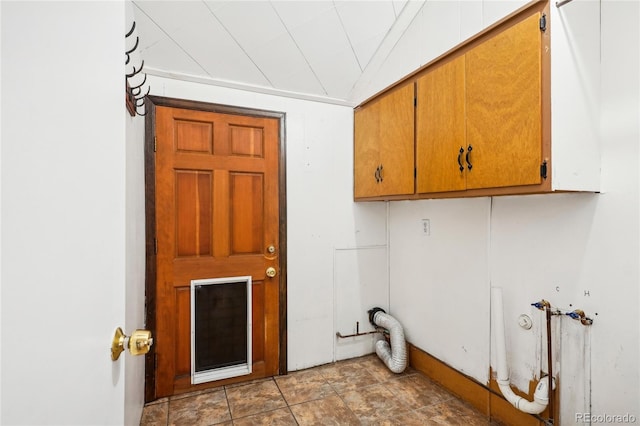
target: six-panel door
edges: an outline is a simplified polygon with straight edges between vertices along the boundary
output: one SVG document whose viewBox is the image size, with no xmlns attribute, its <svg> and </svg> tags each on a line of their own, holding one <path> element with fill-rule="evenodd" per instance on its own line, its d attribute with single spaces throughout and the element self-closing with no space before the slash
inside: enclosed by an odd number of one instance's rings
<svg viewBox="0 0 640 426">
<path fill-rule="evenodd" d="M 155 348 L 157 356 L 156 377 L 156 398 L 203 387 L 191 385 L 191 325 L 190 280 L 240 276 L 252 276 L 253 325 L 252 347 L 253 371 L 248 379 L 278 374 L 279 326 L 279 276 L 267 277 L 265 272 L 268 267 L 278 268 L 279 229 L 278 176 L 279 120 L 271 118 L 263 118 L 162 107 L 156 108 L 156 230 L 157 236 L 156 331 Z M 276 248 L 274 253 L 269 252 L 269 246 Z M 225 345 L 221 339 L 217 344 Z"/>
</svg>

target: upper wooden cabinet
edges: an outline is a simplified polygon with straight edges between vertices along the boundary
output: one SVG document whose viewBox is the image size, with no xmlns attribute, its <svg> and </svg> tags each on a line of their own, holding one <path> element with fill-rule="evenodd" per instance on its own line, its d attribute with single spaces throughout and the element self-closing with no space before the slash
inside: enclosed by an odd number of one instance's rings
<svg viewBox="0 0 640 426">
<path fill-rule="evenodd" d="M 399 87 L 361 108 L 356 109 L 354 117 L 354 135 L 355 141 L 354 160 L 354 192 L 356 198 L 392 195 L 414 194 L 414 88 L 412 83 Z"/>
<path fill-rule="evenodd" d="M 540 172 L 542 148 L 541 32 L 539 26 L 541 14 L 537 13 L 465 52 L 417 77 L 416 138 L 417 193 L 430 193 L 540 184 L 543 179 Z"/>
<path fill-rule="evenodd" d="M 542 99 L 541 46 L 542 32 L 540 28 L 541 13 L 538 12 L 468 51 L 465 56 L 466 94 L 466 139 L 469 156 L 467 183 L 468 189 L 541 184 L 542 179 L 540 169 L 542 162 Z"/>
<path fill-rule="evenodd" d="M 599 178 L 597 131 L 587 133 L 589 109 L 597 108 L 597 73 L 589 70 L 599 67 L 596 54 L 599 38 L 590 36 L 588 40 L 576 39 L 564 26 L 597 28 L 599 10 L 588 3 L 575 11 L 565 11 L 561 19 L 554 7 L 550 12 L 549 2 L 533 2 L 426 65 L 355 109 L 355 199 L 362 200 L 435 198 L 540 193 L 559 191 L 598 191 Z M 392 169 L 394 178 L 403 176 L 402 188 L 382 184 L 390 175 Z M 553 30 L 558 40 L 551 42 L 551 17 L 557 25 Z M 574 106 L 571 99 L 583 99 L 583 103 Z M 575 82 L 588 82 L 587 91 Z M 552 123 L 552 117 L 563 117 Z M 415 91 L 415 103 L 410 97 Z"/>
<path fill-rule="evenodd" d="M 416 140 L 416 177 L 418 193 L 429 193 L 465 190 L 468 170 L 465 119 L 465 56 L 460 56 L 430 71 L 417 79 Z"/>
</svg>

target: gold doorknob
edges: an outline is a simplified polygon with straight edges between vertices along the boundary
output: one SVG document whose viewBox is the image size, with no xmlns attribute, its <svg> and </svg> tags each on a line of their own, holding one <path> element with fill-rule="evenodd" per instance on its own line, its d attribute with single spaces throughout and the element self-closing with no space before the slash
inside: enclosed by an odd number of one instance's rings
<svg viewBox="0 0 640 426">
<path fill-rule="evenodd" d="M 137 329 L 132 334 L 129 339 L 129 350 L 132 355 L 142 355 L 148 353 L 153 343 L 153 339 L 150 331 Z"/>
<path fill-rule="evenodd" d="M 275 268 L 273 267 L 268 267 L 266 270 L 266 275 L 270 278 L 272 278 L 276 276 L 277 272 Z"/>
<path fill-rule="evenodd" d="M 148 353 L 153 343 L 153 339 L 151 336 L 151 332 L 147 330 L 138 330 L 140 329 L 134 331 L 130 337 L 128 337 L 128 342 L 126 346 L 132 355 L 142 355 Z M 112 342 L 111 351 L 111 360 L 116 361 L 125 349 L 125 341 L 127 337 L 119 326 L 115 332 Z"/>
<path fill-rule="evenodd" d="M 115 331 L 114 336 L 112 340 L 111 353 L 111 360 L 116 361 L 124 350 L 124 343 L 126 336 L 119 326 Z"/>
</svg>

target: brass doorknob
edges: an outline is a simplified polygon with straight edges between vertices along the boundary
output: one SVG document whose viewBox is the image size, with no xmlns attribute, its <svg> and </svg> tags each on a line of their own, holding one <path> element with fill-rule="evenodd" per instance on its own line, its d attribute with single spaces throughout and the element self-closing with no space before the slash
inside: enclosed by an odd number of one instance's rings
<svg viewBox="0 0 640 426">
<path fill-rule="evenodd" d="M 153 339 L 150 331 L 137 329 L 132 334 L 129 339 L 129 344 L 128 344 L 131 355 L 142 355 L 148 353 L 153 343 Z"/>
<path fill-rule="evenodd" d="M 112 342 L 111 351 L 111 357 L 113 361 L 117 360 L 122 352 L 125 350 L 125 340 L 128 339 L 127 347 L 132 355 L 142 355 L 148 353 L 153 343 L 153 339 L 151 336 L 151 332 L 147 330 L 135 330 L 128 338 L 119 326 L 115 332 Z"/>
<path fill-rule="evenodd" d="M 115 331 L 114 336 L 112 340 L 111 353 L 111 360 L 116 361 L 124 350 L 124 343 L 126 336 L 119 326 Z"/>
<path fill-rule="evenodd" d="M 273 267 L 269 267 L 266 269 L 266 273 L 267 277 L 272 278 L 276 276 L 277 272 L 275 268 Z"/>
</svg>

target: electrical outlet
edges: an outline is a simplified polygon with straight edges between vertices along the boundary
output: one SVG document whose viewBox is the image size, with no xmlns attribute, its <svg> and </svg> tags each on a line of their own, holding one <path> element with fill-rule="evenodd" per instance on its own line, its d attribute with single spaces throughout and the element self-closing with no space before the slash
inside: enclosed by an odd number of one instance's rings
<svg viewBox="0 0 640 426">
<path fill-rule="evenodd" d="M 421 219 L 421 235 L 424 236 L 429 236 L 430 234 L 430 219 Z"/>
</svg>

